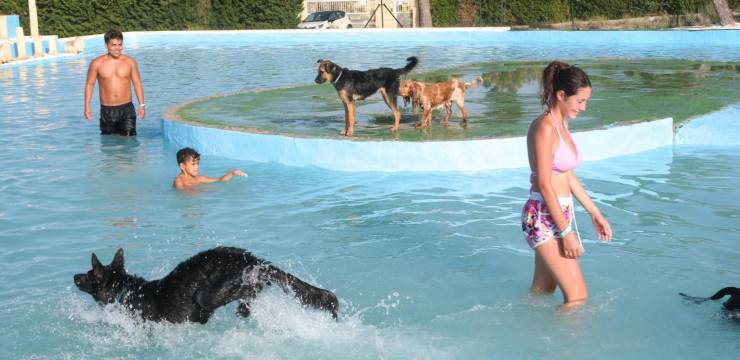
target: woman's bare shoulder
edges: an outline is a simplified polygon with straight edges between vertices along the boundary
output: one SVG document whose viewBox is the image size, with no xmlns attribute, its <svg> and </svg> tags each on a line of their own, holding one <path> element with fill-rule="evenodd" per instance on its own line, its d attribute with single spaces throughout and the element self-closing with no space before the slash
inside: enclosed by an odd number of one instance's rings
<svg viewBox="0 0 740 360">
<path fill-rule="evenodd" d="M 534 135 L 550 134 L 555 129 L 550 121 L 543 121 L 547 118 L 543 114 L 534 119 L 531 124 L 529 130 L 529 134 Z"/>
</svg>

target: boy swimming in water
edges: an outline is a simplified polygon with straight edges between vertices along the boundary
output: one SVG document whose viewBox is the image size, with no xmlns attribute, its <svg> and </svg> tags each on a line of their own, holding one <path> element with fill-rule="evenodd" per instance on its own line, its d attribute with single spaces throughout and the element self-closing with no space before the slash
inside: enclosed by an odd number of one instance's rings
<svg viewBox="0 0 740 360">
<path fill-rule="evenodd" d="M 181 171 L 179 175 L 174 179 L 173 187 L 180 190 L 195 186 L 202 184 L 217 182 L 225 182 L 230 180 L 234 176 L 247 176 L 246 173 L 238 169 L 234 169 L 228 172 L 219 178 L 215 178 L 199 175 L 199 162 L 200 154 L 192 148 L 185 147 L 177 152 L 177 159 L 179 167 Z"/>
</svg>

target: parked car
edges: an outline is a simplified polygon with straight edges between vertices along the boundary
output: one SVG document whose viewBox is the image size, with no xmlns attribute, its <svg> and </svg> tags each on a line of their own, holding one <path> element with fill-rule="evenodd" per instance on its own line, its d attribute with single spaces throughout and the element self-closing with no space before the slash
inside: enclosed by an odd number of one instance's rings
<svg viewBox="0 0 740 360">
<path fill-rule="evenodd" d="M 298 28 L 303 29 L 337 29 L 352 28 L 351 21 L 344 11 L 318 11 L 320 12 L 315 12 L 307 16 L 303 21 L 298 24 Z"/>
</svg>

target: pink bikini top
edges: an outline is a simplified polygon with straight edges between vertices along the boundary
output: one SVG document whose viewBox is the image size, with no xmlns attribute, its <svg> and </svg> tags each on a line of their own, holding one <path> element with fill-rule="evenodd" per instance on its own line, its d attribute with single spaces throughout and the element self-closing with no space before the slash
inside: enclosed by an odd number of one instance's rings
<svg viewBox="0 0 740 360">
<path fill-rule="evenodd" d="M 559 141 L 558 147 L 553 157 L 552 166 L 552 175 L 558 175 L 571 170 L 579 166 L 581 162 L 580 152 L 574 142 L 575 153 L 572 152 L 564 140 L 559 130 L 559 127 L 555 121 L 553 115 L 548 111 L 553 125 L 558 133 Z M 530 183 L 534 184 L 536 175 L 534 171 L 530 175 Z"/>
<path fill-rule="evenodd" d="M 551 112 L 550 113 L 550 117 L 559 137 L 559 144 L 553 158 L 552 167 L 552 172 L 554 175 L 558 175 L 576 168 L 581 164 L 581 158 L 578 149 L 574 141 L 575 154 L 568 146 L 559 130 L 559 126 L 556 122 Z"/>
</svg>

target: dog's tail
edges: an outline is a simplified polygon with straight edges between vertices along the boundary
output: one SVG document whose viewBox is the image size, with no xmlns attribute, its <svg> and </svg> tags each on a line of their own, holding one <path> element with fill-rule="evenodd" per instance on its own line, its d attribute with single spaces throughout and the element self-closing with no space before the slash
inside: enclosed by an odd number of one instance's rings
<svg viewBox="0 0 740 360">
<path fill-rule="evenodd" d="M 291 288 L 296 296 L 303 304 L 331 312 L 332 315 L 335 320 L 338 318 L 338 311 L 339 307 L 338 300 L 335 294 L 328 290 L 322 289 L 309 284 L 294 276 L 278 268 L 271 265 L 267 265 L 264 273 L 270 281 L 276 282 L 286 291 Z"/>
<path fill-rule="evenodd" d="M 696 303 L 700 303 L 711 300 L 718 300 L 728 295 L 740 294 L 740 289 L 733 287 L 725 287 L 714 294 L 710 297 L 701 297 L 691 296 L 681 292 L 678 294 L 685 299 Z"/>
<path fill-rule="evenodd" d="M 679 292 L 679 295 L 683 297 L 683 299 L 689 301 L 699 304 L 709 300 L 711 299 L 707 297 L 703 297 L 691 296 L 681 292 Z"/>
<path fill-rule="evenodd" d="M 404 67 L 399 69 L 395 69 L 396 73 L 397 78 L 398 77 L 405 74 L 409 72 L 417 66 L 418 62 L 418 58 L 414 56 L 410 56 L 412 57 L 407 58 L 407 63 Z"/>
<path fill-rule="evenodd" d="M 736 311 L 740 309 L 740 289 L 733 287 L 725 287 L 714 294 L 710 297 L 696 297 L 687 295 L 683 293 L 678 293 L 686 300 L 692 301 L 698 304 L 711 300 L 718 300 L 730 294 L 730 299 L 723 303 L 724 309 L 731 311 Z"/>
<path fill-rule="evenodd" d="M 464 83 L 465 87 L 465 90 L 467 90 L 471 88 L 473 88 L 482 84 L 483 82 L 483 78 L 480 76 L 476 77 L 472 82 L 466 82 Z"/>
<path fill-rule="evenodd" d="M 725 287 L 710 297 L 709 299 L 714 300 L 718 300 L 728 295 L 733 295 L 740 294 L 740 289 L 739 289 L 735 287 Z"/>
</svg>

